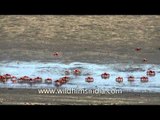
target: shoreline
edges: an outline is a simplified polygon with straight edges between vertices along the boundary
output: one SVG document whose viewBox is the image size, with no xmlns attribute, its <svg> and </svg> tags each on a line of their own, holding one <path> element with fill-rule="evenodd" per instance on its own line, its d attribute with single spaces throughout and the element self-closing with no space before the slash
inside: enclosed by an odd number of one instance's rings
<svg viewBox="0 0 160 120">
<path fill-rule="evenodd" d="M 5 64 L 1 63 L 0 73 L 1 75 L 8 74 L 15 76 L 19 78 L 23 76 L 29 76 L 30 78 L 41 77 L 42 79 L 42 83 L 40 84 L 23 84 L 17 83 L 13 84 L 10 79 L 5 83 L 7 84 L 0 83 L 0 87 L 3 88 L 22 88 L 37 89 L 37 88 L 41 89 L 50 88 L 48 89 L 56 88 L 56 87 L 53 83 L 56 79 L 57 80 L 65 75 L 64 71 L 69 69 L 70 73 L 70 81 L 66 84 L 63 85 L 62 88 L 71 89 L 69 88 L 78 89 L 99 89 L 103 90 L 116 89 L 121 89 L 124 91 L 139 91 L 146 92 L 144 91 L 153 92 L 160 92 L 160 88 L 158 86 L 160 85 L 159 80 L 159 76 L 160 76 L 159 72 L 160 70 L 158 65 L 147 64 L 131 65 L 131 66 L 127 64 L 109 64 L 101 65 L 85 63 L 77 62 L 72 63 L 68 64 L 56 63 L 43 63 L 35 62 L 31 61 L 33 62 L 20 62 L 18 65 L 16 62 L 6 63 Z M 141 83 L 140 78 L 142 76 L 146 76 L 146 72 L 148 69 L 152 69 L 156 72 L 156 76 L 148 77 L 149 81 L 146 83 Z M 109 80 L 105 80 L 101 78 L 101 74 L 105 72 L 107 72 L 110 74 L 110 78 L 107 79 Z M 94 80 L 92 84 L 85 82 L 85 78 L 88 76 L 93 76 Z M 71 72 L 75 69 L 79 69 L 82 71 L 80 76 L 76 76 Z M 118 76 L 122 76 L 123 78 L 123 82 L 118 84 L 115 80 Z M 127 78 L 129 75 L 133 75 L 135 78 L 134 82 L 129 82 Z M 46 78 L 51 78 L 52 80 L 52 84 L 49 85 L 45 84 L 45 79 L 48 79 Z"/>
<path fill-rule="evenodd" d="M 0 21 L 0 55 L 0 61 L 6 61 L 10 62 L 15 61 L 38 61 L 47 63 L 49 62 L 71 63 L 76 61 L 102 65 L 119 63 L 130 64 L 153 64 L 159 67 L 160 59 L 159 28 L 160 22 L 160 16 L 126 16 L 128 15 L 114 16 L 110 15 L 104 16 L 62 16 L 32 16 L 19 15 L 11 16 L 2 15 Z M 119 95 L 79 95 L 38 95 L 35 90 L 13 89 L 0 89 L 0 104 L 5 104 L 9 105 L 16 104 L 35 105 L 33 104 L 46 105 L 86 105 L 109 105 L 144 104 L 156 104 L 160 105 L 160 93 L 136 93 L 132 92 Z M 6 68 L 5 65 L 0 65 L 0 72 L 2 75 L 11 71 L 11 74 L 19 77 L 25 75 L 36 77 L 33 75 L 38 75 L 44 78 L 49 77 L 53 77 L 54 80 L 64 75 L 61 71 L 62 66 L 58 67 L 60 72 L 58 74 L 52 70 L 45 74 L 40 73 L 37 69 L 32 69 L 32 65 L 28 68 L 23 66 L 19 69 L 9 68 L 11 67 Z M 89 69 L 94 75 L 95 81 L 92 85 L 101 85 L 107 87 L 107 85 L 115 85 L 115 78 L 121 75 L 125 78 L 124 85 L 131 87 L 126 78 L 129 72 L 124 70 L 125 74 L 124 76 L 123 69 L 118 69 L 112 73 L 113 77 L 108 81 L 99 80 L 101 72 L 108 71 L 108 69 L 102 69 L 98 67 L 99 72 L 94 71 L 97 70 L 96 65 L 94 70 L 92 65 Z M 149 82 L 145 84 L 141 85 L 139 76 L 146 75 L 146 70 L 141 72 L 134 72 L 133 74 L 136 78 L 135 84 L 133 84 L 133 88 L 145 88 L 149 89 L 153 88 L 160 89 L 159 74 L 160 76 L 160 68 L 156 67 L 157 76 L 150 78 Z M 72 81 L 75 85 L 79 84 L 82 86 L 87 84 L 84 81 L 85 75 L 79 79 L 75 79 L 81 82 Z M 62 52 L 62 56 L 57 58 L 53 56 L 53 52 Z M 67 66 L 67 68 L 73 68 L 78 66 Z M 140 48 L 141 50 L 137 52 L 136 48 Z M 74 84 L 69 84 L 68 87 L 70 87 Z M 88 70 L 88 66 L 83 67 Z M 46 71 L 51 69 L 45 68 Z"/>
</svg>

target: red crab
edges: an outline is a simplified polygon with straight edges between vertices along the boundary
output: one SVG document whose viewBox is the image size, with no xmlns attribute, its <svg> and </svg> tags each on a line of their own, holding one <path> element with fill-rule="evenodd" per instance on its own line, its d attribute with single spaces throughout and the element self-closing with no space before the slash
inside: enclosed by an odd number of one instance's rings
<svg viewBox="0 0 160 120">
<path fill-rule="evenodd" d="M 35 80 L 34 81 L 37 83 L 42 83 L 42 78 L 41 77 L 37 77 L 33 79 Z"/>
<path fill-rule="evenodd" d="M 3 75 L 6 79 L 11 79 L 11 75 L 10 74 L 7 74 Z"/>
<path fill-rule="evenodd" d="M 17 77 L 16 76 L 12 76 L 11 79 L 12 83 L 17 83 Z"/>
<path fill-rule="evenodd" d="M 52 79 L 51 78 L 47 78 L 46 80 L 45 78 L 45 83 L 50 84 L 52 84 Z"/>
<path fill-rule="evenodd" d="M 63 84 L 67 83 L 70 79 L 71 78 L 66 76 L 64 77 L 63 77 L 59 79 L 62 84 Z"/>
<path fill-rule="evenodd" d="M 61 79 L 64 79 L 68 82 L 70 79 L 70 77 L 66 76 Z"/>
<path fill-rule="evenodd" d="M 85 81 L 89 83 L 92 82 L 94 82 L 94 78 L 92 77 L 89 77 L 85 78 Z"/>
<path fill-rule="evenodd" d="M 123 77 L 117 77 L 116 80 L 116 82 L 120 83 L 123 82 Z"/>
<path fill-rule="evenodd" d="M 135 81 L 135 77 L 133 76 L 129 76 L 128 79 L 129 82 L 131 82 Z"/>
<path fill-rule="evenodd" d="M 104 79 L 108 79 L 110 76 L 110 74 L 108 73 L 103 73 L 102 75 L 101 73 L 101 78 Z"/>
<path fill-rule="evenodd" d="M 27 81 L 32 84 L 32 83 L 36 83 L 37 82 L 33 79 L 31 78 Z"/>
<path fill-rule="evenodd" d="M 155 76 L 155 71 L 149 70 L 147 72 L 148 77 L 149 76 Z"/>
<path fill-rule="evenodd" d="M 78 69 L 75 69 L 73 72 L 74 75 L 80 75 L 81 73 L 82 72 Z"/>
<path fill-rule="evenodd" d="M 1 82 L 5 83 L 7 80 L 5 77 L 0 75 L 0 82 Z"/>
<path fill-rule="evenodd" d="M 54 57 L 58 57 L 62 56 L 62 53 L 60 52 L 54 52 L 53 55 Z"/>
<path fill-rule="evenodd" d="M 62 84 L 60 80 L 56 80 L 55 82 L 55 86 L 59 87 L 59 86 L 63 85 Z"/>
<path fill-rule="evenodd" d="M 142 48 L 138 47 L 134 49 L 137 51 L 141 51 L 141 49 Z"/>
<path fill-rule="evenodd" d="M 148 82 L 149 81 L 148 77 L 143 76 L 143 77 L 140 78 L 141 82 Z"/>
<path fill-rule="evenodd" d="M 61 78 L 60 79 L 55 81 L 55 86 L 57 86 L 57 87 L 67 83 L 70 79 L 71 78 L 66 76 Z"/>
<path fill-rule="evenodd" d="M 26 76 L 22 76 L 24 77 L 20 77 L 18 80 L 19 83 L 28 83 L 30 79 L 30 77 Z"/>
</svg>

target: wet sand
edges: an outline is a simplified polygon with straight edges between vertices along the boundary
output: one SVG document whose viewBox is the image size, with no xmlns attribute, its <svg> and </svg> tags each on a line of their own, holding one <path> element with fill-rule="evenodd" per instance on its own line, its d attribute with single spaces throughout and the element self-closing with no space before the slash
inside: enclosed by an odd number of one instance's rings
<svg viewBox="0 0 160 120">
<path fill-rule="evenodd" d="M 4 16 L 0 15 L 0 61 L 11 61 L 15 60 L 24 61 L 31 61 L 35 60 L 47 62 L 48 61 L 61 61 L 65 63 L 74 62 L 76 61 L 81 62 L 85 62 L 101 64 L 108 63 L 143 63 L 143 58 L 147 58 L 149 64 L 159 64 L 160 62 L 160 16 Z M 160 104 L 160 97 L 159 93 L 124 93 L 121 95 L 108 95 L 104 96 L 86 95 L 39 95 L 33 90 L 23 90 L 18 89 L 14 90 L 0 89 L 0 103 L 3 104 L 68 104 L 135 104 Z M 63 52 L 63 56 L 59 58 L 54 58 L 51 54 L 55 51 L 59 51 Z M 135 52 L 136 47 L 140 47 L 143 49 L 139 52 Z"/>
<path fill-rule="evenodd" d="M 126 63 L 130 62 L 137 63 L 142 63 L 143 58 L 147 58 L 149 63 L 159 64 L 160 58 L 160 46 L 159 42 L 160 34 L 160 16 L 4 16 L 0 15 L 0 61 L 10 61 L 14 60 L 29 61 L 35 60 L 44 61 L 53 61 L 74 62 L 74 61 L 94 63 L 122 63 L 120 62 Z M 53 58 L 52 53 L 55 51 L 59 51 L 63 52 L 63 58 Z M 134 50 L 137 46 L 142 48 L 142 52 L 137 52 Z"/>
<path fill-rule="evenodd" d="M 38 90 L 28 89 L 30 90 L 22 89 L 0 89 L 0 94 L 1 92 L 0 99 L 0 104 L 3 105 L 160 105 L 160 98 L 159 100 L 160 93 L 137 93 L 139 92 L 133 93 L 127 93 L 127 92 L 116 94 L 72 94 L 48 94 L 40 94 L 39 95 Z"/>
</svg>

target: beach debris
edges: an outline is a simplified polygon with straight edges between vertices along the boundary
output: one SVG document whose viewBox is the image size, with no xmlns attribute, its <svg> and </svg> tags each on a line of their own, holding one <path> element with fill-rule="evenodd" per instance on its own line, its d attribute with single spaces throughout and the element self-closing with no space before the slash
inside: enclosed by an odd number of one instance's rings
<svg viewBox="0 0 160 120">
<path fill-rule="evenodd" d="M 3 101 L 5 100 L 1 99 L 0 100 L 0 104 L 3 104 Z"/>
<path fill-rule="evenodd" d="M 108 79 L 110 76 L 110 74 L 105 72 L 106 73 L 101 74 L 101 78 L 104 79 Z"/>
<path fill-rule="evenodd" d="M 87 77 L 86 79 L 85 77 L 85 81 L 89 83 L 94 82 L 94 78 L 92 77 Z"/>
<path fill-rule="evenodd" d="M 27 102 L 23 103 L 26 105 L 31 105 L 31 103 Z"/>
<path fill-rule="evenodd" d="M 65 73 L 65 75 L 70 75 L 70 71 L 68 70 L 66 70 Z"/>
<path fill-rule="evenodd" d="M 120 77 L 120 76 L 116 78 L 116 82 L 121 83 L 123 82 L 123 77 Z"/>
<path fill-rule="evenodd" d="M 155 71 L 149 70 L 147 72 L 147 76 L 155 76 Z"/>
<path fill-rule="evenodd" d="M 93 73 L 86 71 L 88 72 L 84 72 L 83 75 L 86 76 L 91 76 L 92 74 Z"/>
<path fill-rule="evenodd" d="M 142 83 L 147 82 L 149 81 L 148 77 L 144 76 L 140 77 L 140 80 Z"/>
<path fill-rule="evenodd" d="M 128 79 L 129 82 L 131 82 L 135 81 L 135 77 L 133 76 L 129 76 Z"/>
<path fill-rule="evenodd" d="M 15 62 L 18 64 L 20 64 L 20 62 L 18 61 Z"/>
</svg>

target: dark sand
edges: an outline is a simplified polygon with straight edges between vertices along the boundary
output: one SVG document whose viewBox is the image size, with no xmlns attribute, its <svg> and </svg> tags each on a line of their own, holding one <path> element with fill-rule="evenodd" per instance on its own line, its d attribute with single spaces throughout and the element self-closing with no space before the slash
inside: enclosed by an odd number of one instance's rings
<svg viewBox="0 0 160 120">
<path fill-rule="evenodd" d="M 121 62 L 125 63 L 131 61 L 135 63 L 142 63 L 142 58 L 147 58 L 149 63 L 155 63 L 159 64 L 160 58 L 160 16 L 4 16 L 0 15 L 0 60 L 5 60 L 9 61 L 14 60 L 22 60 L 29 61 L 33 60 L 46 61 L 51 61 L 56 59 L 51 55 L 55 51 L 59 51 L 63 52 L 63 57 L 57 60 L 65 62 L 69 62 L 78 61 L 83 62 L 106 63 L 110 63 Z M 133 50 L 137 47 L 142 47 L 142 51 L 138 53 Z"/>
<path fill-rule="evenodd" d="M 39 95 L 38 90 L 15 89 L 0 89 L 0 104 L 3 105 L 47 105 L 160 105 L 160 94 L 158 93 L 129 93 L 125 92 L 120 94 L 96 94 L 58 94 L 40 94 Z"/>
<path fill-rule="evenodd" d="M 37 60 L 40 61 L 61 61 L 66 63 L 75 61 L 80 62 L 85 62 L 101 64 L 106 63 L 126 63 L 130 62 L 137 63 L 143 63 L 142 59 L 147 57 L 149 65 L 153 63 L 158 64 L 160 63 L 160 16 L 4 16 L 0 15 L 0 61 L 14 61 L 12 60 L 27 61 Z M 95 95 L 41 95 L 37 94 L 35 90 L 14 90 L 0 89 L 0 104 L 22 104 L 26 103 L 31 104 L 90 104 L 160 104 L 160 93 L 125 93 L 118 95 L 103 95 L 99 96 Z M 52 53 L 55 51 L 59 51 L 63 52 L 63 56 L 60 58 L 53 58 Z M 136 52 L 134 49 L 141 46 L 142 50 L 141 52 Z"/>
</svg>

